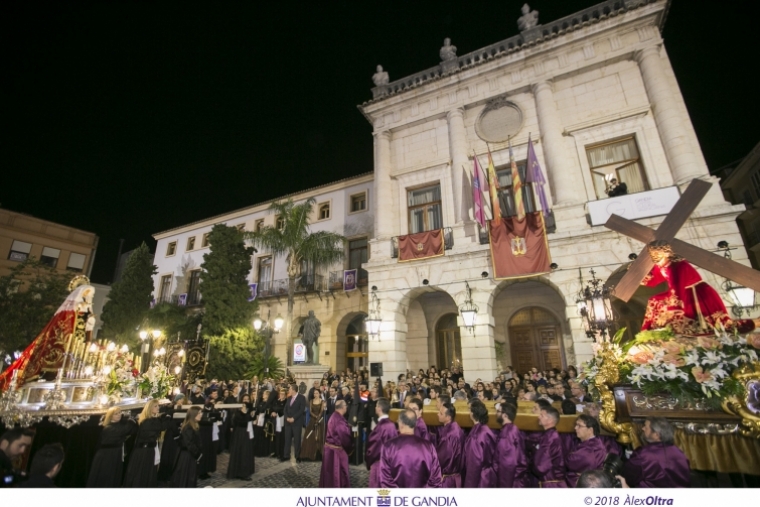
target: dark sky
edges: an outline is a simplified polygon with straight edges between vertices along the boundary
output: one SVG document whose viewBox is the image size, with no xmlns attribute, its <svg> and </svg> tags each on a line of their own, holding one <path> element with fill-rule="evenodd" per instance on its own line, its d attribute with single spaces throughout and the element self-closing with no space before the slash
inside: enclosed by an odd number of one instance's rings
<svg viewBox="0 0 760 507">
<path fill-rule="evenodd" d="M 4 1 L 0 3 L 0 118 L 3 130 L 0 148 L 0 206 L 89 231 L 101 236 L 92 280 L 105 284 L 111 280 L 120 237 L 125 239 L 125 251 L 146 240 L 153 247 L 150 234 L 296 191 L 372 170 L 372 129 L 355 106 L 371 98 L 371 77 L 378 62 L 388 70 L 392 80 L 436 65 L 443 38 L 449 36 L 462 54 L 517 34 L 516 20 L 524 0 L 351 1 L 145 2 Z M 727 0 L 717 3 L 674 0 L 664 33 L 667 48 L 711 170 L 744 156 L 760 138 L 757 80 L 759 1 Z M 532 2 L 544 24 L 594 4 L 594 0 L 544 0 Z"/>
</svg>

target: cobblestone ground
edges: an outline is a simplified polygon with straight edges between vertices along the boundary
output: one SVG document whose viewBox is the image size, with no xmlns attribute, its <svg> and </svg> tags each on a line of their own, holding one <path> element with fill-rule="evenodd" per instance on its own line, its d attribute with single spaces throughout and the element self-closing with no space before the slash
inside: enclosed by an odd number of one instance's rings
<svg viewBox="0 0 760 507">
<path fill-rule="evenodd" d="M 225 452 L 217 456 L 217 471 L 207 480 L 198 481 L 198 487 L 229 488 L 318 488 L 321 465 L 321 461 L 312 462 L 306 461 L 297 464 L 294 459 L 289 462 L 281 462 L 275 458 L 255 458 L 255 471 L 251 481 L 235 480 L 226 479 L 229 454 Z M 350 465 L 351 487 L 367 488 L 369 473 L 364 465 L 356 466 Z"/>
</svg>

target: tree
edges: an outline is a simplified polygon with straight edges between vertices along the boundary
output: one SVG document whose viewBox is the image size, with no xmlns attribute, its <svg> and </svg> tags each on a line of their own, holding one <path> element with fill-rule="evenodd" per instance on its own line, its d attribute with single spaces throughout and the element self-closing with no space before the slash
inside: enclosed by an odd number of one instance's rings
<svg viewBox="0 0 760 507">
<path fill-rule="evenodd" d="M 195 340 L 197 332 L 197 327 L 202 321 L 203 313 L 189 311 L 184 307 L 166 302 L 158 304 L 149 310 L 146 315 L 145 321 L 148 328 L 160 329 L 169 341 L 175 340 L 179 332 L 181 340 Z"/>
<path fill-rule="evenodd" d="M 153 262 L 153 257 L 144 241 L 130 256 L 127 261 L 122 278 L 119 282 L 114 283 L 109 294 L 109 300 L 104 307 L 102 317 L 104 334 L 113 340 L 133 346 L 138 345 L 137 329 L 142 323 L 149 311 L 154 284 L 152 276 L 157 273 L 157 269 Z"/>
<path fill-rule="evenodd" d="M 255 362 L 256 358 L 260 356 L 263 348 L 263 339 L 253 329 L 251 325 L 234 328 L 228 328 L 220 335 L 210 337 L 210 348 L 208 365 L 206 371 L 206 378 L 211 379 L 215 378 L 221 380 L 239 380 L 248 378 L 247 373 Z"/>
<path fill-rule="evenodd" d="M 345 238 L 340 234 L 324 231 L 310 232 L 309 217 L 316 201 L 313 197 L 300 204 L 295 204 L 290 199 L 284 202 L 274 202 L 269 209 L 274 212 L 282 226 L 278 228 L 268 226 L 259 231 L 246 233 L 246 237 L 257 247 L 269 249 L 273 255 L 286 255 L 288 279 L 288 305 L 286 325 L 287 351 L 292 349 L 291 341 L 295 286 L 296 279 L 299 275 L 302 261 L 306 261 L 313 269 L 326 268 L 343 259 Z M 288 365 L 292 363 L 288 352 Z"/>
<path fill-rule="evenodd" d="M 203 297 L 204 308 L 203 329 L 204 336 L 221 336 L 229 329 L 252 325 L 252 320 L 256 307 L 254 303 L 248 301 L 250 294 L 247 278 L 250 272 L 253 248 L 245 246 L 243 234 L 234 227 L 219 224 L 214 226 L 209 234 L 210 252 L 204 255 L 199 289 Z"/>
<path fill-rule="evenodd" d="M 284 366 L 281 360 L 275 356 L 271 355 L 266 357 L 261 352 L 255 356 L 253 361 L 245 373 L 244 379 L 250 379 L 257 375 L 261 380 L 265 379 L 267 364 L 269 368 L 268 377 L 277 379 L 285 375 L 285 371 Z"/>
<path fill-rule="evenodd" d="M 23 262 L 13 267 L 9 275 L 0 277 L 0 352 L 12 353 L 17 350 L 24 350 L 37 336 L 47 324 L 68 295 L 68 284 L 74 275 L 70 273 L 61 273 L 31 257 Z"/>
</svg>

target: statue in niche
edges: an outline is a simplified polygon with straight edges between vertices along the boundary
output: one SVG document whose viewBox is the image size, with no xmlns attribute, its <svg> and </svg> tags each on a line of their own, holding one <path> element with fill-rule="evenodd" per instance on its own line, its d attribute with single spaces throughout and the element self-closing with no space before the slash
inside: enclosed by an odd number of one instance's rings
<svg viewBox="0 0 760 507">
<path fill-rule="evenodd" d="M 439 54 L 442 61 L 448 61 L 456 59 L 456 53 L 457 49 L 456 46 L 452 45 L 450 38 L 445 38 L 444 43 L 440 50 Z"/>
<path fill-rule="evenodd" d="M 539 12 L 535 10 L 531 11 L 529 6 L 526 2 L 521 8 L 522 16 L 518 18 L 517 24 L 520 32 L 533 28 L 538 25 L 538 20 Z"/>
<path fill-rule="evenodd" d="M 378 65 L 376 69 L 376 73 L 372 77 L 373 83 L 374 81 L 375 86 L 383 86 L 389 84 L 389 76 L 388 72 L 384 71 L 382 66 Z"/>
<path fill-rule="evenodd" d="M 314 346 L 318 344 L 318 339 L 321 332 L 321 323 L 314 315 L 314 311 L 310 310 L 306 319 L 303 324 L 301 335 L 302 342 L 306 348 L 307 356 L 307 360 L 304 364 L 320 364 L 315 361 Z"/>
</svg>

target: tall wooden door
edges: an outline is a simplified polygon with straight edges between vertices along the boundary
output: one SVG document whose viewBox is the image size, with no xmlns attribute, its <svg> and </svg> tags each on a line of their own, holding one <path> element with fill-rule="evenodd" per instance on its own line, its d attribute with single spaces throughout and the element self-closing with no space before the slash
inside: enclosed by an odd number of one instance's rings
<svg viewBox="0 0 760 507">
<path fill-rule="evenodd" d="M 520 311 L 510 319 L 509 328 L 509 338 L 511 351 L 512 365 L 517 372 L 524 373 L 534 367 L 544 371 L 553 368 L 563 369 L 564 365 L 564 357 L 561 345 L 561 336 L 559 324 L 551 313 L 539 307 L 530 307 Z"/>
</svg>

